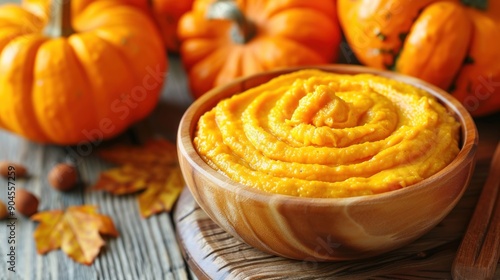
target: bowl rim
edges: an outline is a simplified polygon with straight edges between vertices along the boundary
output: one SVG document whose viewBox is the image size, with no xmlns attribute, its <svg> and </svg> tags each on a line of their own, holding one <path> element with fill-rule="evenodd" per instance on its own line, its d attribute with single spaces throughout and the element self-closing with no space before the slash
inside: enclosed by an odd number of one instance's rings
<svg viewBox="0 0 500 280">
<path fill-rule="evenodd" d="M 248 196 L 260 202 L 277 201 L 282 200 L 291 205 L 313 204 L 319 207 L 331 207 L 335 205 L 345 205 L 355 203 L 372 203 L 376 200 L 394 199 L 416 189 L 429 188 L 427 184 L 429 180 L 435 180 L 450 173 L 457 173 L 461 164 L 466 164 L 474 160 L 478 142 L 478 134 L 476 126 L 471 115 L 459 101 L 450 94 L 434 85 L 414 77 L 390 71 L 377 69 L 360 65 L 336 64 L 328 64 L 326 65 L 314 65 L 280 68 L 234 79 L 225 85 L 213 88 L 192 103 L 185 112 L 179 124 L 177 136 L 177 144 L 179 156 L 183 156 L 195 171 L 200 173 L 221 188 L 239 195 Z M 198 120 L 194 120 L 194 116 L 198 112 L 200 105 L 206 102 L 212 102 L 214 107 L 221 100 L 233 95 L 225 95 L 224 90 L 253 79 L 253 80 L 271 75 L 275 76 L 307 69 L 314 69 L 343 74 L 370 74 L 389 78 L 409 84 L 428 92 L 438 99 L 461 124 L 461 148 L 454 160 L 443 169 L 422 181 L 407 187 L 381 193 L 362 196 L 335 198 L 302 197 L 266 192 L 234 181 L 212 168 L 203 160 L 194 147 L 193 140 L 193 134 Z M 464 183 L 463 190 L 469 185 Z M 191 141 L 182 141 L 187 137 Z M 218 98 L 219 94 L 225 97 Z M 231 181 L 230 185 L 227 181 Z"/>
</svg>

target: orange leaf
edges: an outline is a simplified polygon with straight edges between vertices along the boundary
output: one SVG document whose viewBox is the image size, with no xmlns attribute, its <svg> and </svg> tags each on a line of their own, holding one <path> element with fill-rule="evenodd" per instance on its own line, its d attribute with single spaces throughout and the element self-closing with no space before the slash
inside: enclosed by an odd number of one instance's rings
<svg viewBox="0 0 500 280">
<path fill-rule="evenodd" d="M 110 162 L 121 165 L 128 164 L 137 166 L 144 165 L 166 165 L 177 164 L 177 154 L 175 145 L 163 139 L 154 139 L 148 141 L 142 146 L 121 145 L 105 150 L 101 150 L 99 153 L 100 157 Z"/>
<path fill-rule="evenodd" d="M 137 168 L 133 165 L 128 164 L 121 167 L 115 168 L 105 171 L 101 173 L 98 182 L 92 188 L 98 190 L 103 190 L 107 191 L 116 195 L 128 194 L 143 190 L 147 187 L 148 183 L 153 180 L 151 173 L 147 170 Z"/>
<path fill-rule="evenodd" d="M 151 215 L 164 211 L 170 212 L 173 205 L 183 189 L 184 185 L 182 174 L 179 168 L 176 168 L 171 170 L 167 181 L 162 184 L 158 183 L 154 183 L 149 186 L 146 191 L 141 194 L 138 199 L 140 211 L 143 217 L 148 217 Z"/>
<path fill-rule="evenodd" d="M 106 160 L 122 165 L 102 172 L 97 182 L 92 189 L 104 190 L 116 195 L 128 194 L 145 190 L 138 199 L 141 216 L 146 217 L 164 211 L 170 211 L 184 185 L 182 175 L 178 166 L 178 162 L 175 145 L 163 139 L 150 140 L 143 146 L 140 147 L 123 145 L 106 150 L 100 152 L 100 156 Z"/>
<path fill-rule="evenodd" d="M 71 258 L 77 262 L 87 265 L 91 265 L 99 253 L 101 248 L 105 244 L 100 234 L 117 237 L 118 233 L 112 221 L 108 216 L 102 215 L 97 213 L 97 207 L 89 205 L 67 207 L 67 211 L 56 210 L 40 212 L 32 216 L 31 219 L 40 223 L 34 233 L 37 250 L 39 254 L 44 254 L 50 251 L 60 248 Z"/>
</svg>

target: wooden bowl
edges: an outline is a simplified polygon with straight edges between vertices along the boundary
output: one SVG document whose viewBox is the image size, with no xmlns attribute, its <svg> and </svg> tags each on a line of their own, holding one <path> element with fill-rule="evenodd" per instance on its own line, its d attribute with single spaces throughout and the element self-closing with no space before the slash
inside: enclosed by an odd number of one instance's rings
<svg viewBox="0 0 500 280">
<path fill-rule="evenodd" d="M 294 68 L 272 71 L 237 80 L 225 86 L 211 90 L 195 102 L 185 113 L 180 123 L 177 142 L 180 165 L 187 185 L 199 205 L 221 228 L 250 245 L 268 253 L 294 259 L 310 261 L 325 261 L 358 259 L 374 256 L 395 249 L 411 242 L 424 234 L 439 223 L 452 209 L 460 199 L 469 182 L 474 167 L 478 136 L 474 121 L 464 107 L 455 99 L 442 90 L 420 80 L 390 72 L 376 70 L 360 66 L 333 65 L 312 67 L 326 71 L 348 74 L 368 73 L 384 76 L 422 88 L 438 98 L 449 111 L 461 124 L 461 148 L 457 157 L 444 169 L 427 179 L 409 187 L 376 195 L 347 198 L 305 198 L 267 193 L 235 182 L 208 166 L 197 153 L 193 145 L 194 130 L 201 115 L 215 106 L 220 100 L 268 81 L 276 76 L 305 68 Z"/>
</svg>

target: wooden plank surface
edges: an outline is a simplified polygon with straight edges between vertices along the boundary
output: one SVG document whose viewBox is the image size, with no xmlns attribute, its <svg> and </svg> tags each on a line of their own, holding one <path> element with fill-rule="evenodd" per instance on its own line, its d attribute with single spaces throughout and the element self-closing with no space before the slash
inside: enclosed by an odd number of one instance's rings
<svg viewBox="0 0 500 280">
<path fill-rule="evenodd" d="M 450 214 L 430 232 L 411 244 L 395 251 L 366 260 L 323 263 L 290 260 L 261 252 L 245 244 L 228 234 L 213 222 L 196 203 L 186 188 L 178 201 L 174 219 L 177 226 L 178 238 L 188 263 L 200 279 L 451 279 L 451 265 L 457 249 L 468 223 L 485 180 L 493 152 L 500 138 L 500 113 L 487 118 L 477 119 L 480 139 L 478 148 L 476 168 L 469 187 L 458 204 Z M 500 265 L 498 265 L 494 279 L 500 279 Z"/>
<path fill-rule="evenodd" d="M 37 224 L 21 216 L 17 216 L 15 232 L 16 248 L 16 273 L 9 273 L 7 260 L 8 236 L 7 221 L 0 221 L 0 279 L 196 279 L 182 257 L 183 249 L 193 269 L 203 279 L 208 273 L 216 279 L 272 277 L 281 278 L 277 272 L 283 272 L 295 279 L 328 278 L 345 279 L 450 279 L 449 268 L 461 235 L 470 216 L 485 176 L 490 150 L 494 149 L 493 144 L 480 140 L 480 152 L 472 187 L 468 190 L 455 210 L 433 231 L 414 244 L 380 258 L 359 262 L 329 263 L 295 263 L 290 267 L 290 260 L 264 255 L 231 237 L 206 217 L 190 197 L 188 193 L 184 193 L 178 204 L 175 224 L 172 215 L 164 213 L 147 219 L 140 218 L 135 195 L 117 198 L 103 192 L 89 191 L 88 187 L 96 182 L 99 172 L 111 166 L 92 154 L 74 157 L 75 148 L 36 144 L 0 130 L 0 160 L 6 159 L 23 163 L 30 171 L 30 177 L 16 182 L 16 187 L 28 189 L 40 197 L 40 210 L 64 208 L 70 205 L 97 204 L 101 213 L 112 216 L 121 236 L 115 239 L 108 239 L 105 247 L 92 266 L 86 266 L 75 263 L 60 251 L 49 252 L 46 256 L 39 256 L 36 251 L 32 234 Z M 139 143 L 152 136 L 161 136 L 173 141 L 176 135 L 178 123 L 184 111 L 192 101 L 188 94 L 186 77 L 178 57 L 170 56 L 170 68 L 160 102 L 150 117 L 136 125 L 114 140 L 105 142 L 102 146 L 125 142 Z M 78 189 L 68 193 L 59 193 L 48 186 L 47 173 L 55 163 L 69 161 L 77 165 L 82 180 Z M 480 129 L 496 135 L 498 140 L 499 117 L 480 120 Z M 7 201 L 7 181 L 0 177 L 0 200 Z M 0 0 L 0 4 L 19 1 Z M 176 237 L 176 225 L 182 234 Z M 497 268 L 496 277 L 500 280 L 500 273 Z M 183 248 L 179 246 L 176 238 L 182 242 Z"/>
<path fill-rule="evenodd" d="M 61 251 L 54 251 L 42 256 L 37 254 L 32 234 L 37 224 L 16 214 L 15 227 L 16 253 L 15 273 L 8 271 L 7 255 L 9 247 L 7 221 L 0 221 L 0 279 L 169 279 L 190 279 L 190 272 L 186 266 L 177 243 L 171 214 L 163 213 L 144 220 L 140 217 L 135 195 L 116 197 L 106 193 L 89 190 L 89 186 L 96 182 L 99 172 L 112 166 L 96 157 L 94 152 L 99 148 L 119 142 L 141 142 L 152 136 L 161 136 L 174 141 L 178 123 L 184 111 L 192 101 L 187 90 L 186 79 L 179 58 L 175 56 L 170 56 L 170 69 L 166 78 L 167 83 L 163 90 L 161 100 L 152 115 L 115 139 L 103 143 L 98 147 L 92 147 L 93 153 L 86 155 L 78 155 L 77 147 L 66 147 L 47 145 L 41 145 L 27 141 L 4 131 L 0 131 L 0 160 L 9 160 L 21 163 L 27 167 L 30 174 L 29 178 L 16 181 L 16 188 L 25 188 L 40 197 L 40 211 L 64 208 L 71 205 L 91 204 L 98 205 L 100 213 L 111 216 L 120 234 L 117 239 L 108 239 L 105 247 L 92 266 L 86 266 L 75 263 Z M 72 161 L 77 167 L 82 179 L 79 188 L 66 194 L 56 191 L 49 186 L 47 179 L 48 172 L 55 163 Z M 0 200 L 7 202 L 7 181 L 0 177 Z"/>
</svg>

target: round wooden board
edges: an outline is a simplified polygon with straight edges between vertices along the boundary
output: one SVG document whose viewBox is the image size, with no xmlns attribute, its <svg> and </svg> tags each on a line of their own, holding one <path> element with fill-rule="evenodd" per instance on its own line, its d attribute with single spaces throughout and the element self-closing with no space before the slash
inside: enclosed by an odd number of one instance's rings
<svg viewBox="0 0 500 280">
<path fill-rule="evenodd" d="M 174 215 L 178 240 L 188 264 L 199 279 L 368 279 L 451 279 L 451 265 L 457 249 L 464 233 L 487 175 L 491 157 L 500 137 L 498 128 L 500 113 L 477 123 L 480 136 L 476 167 L 470 185 L 459 203 L 443 221 L 431 231 L 411 244 L 397 250 L 369 259 L 354 261 L 332 262 L 309 262 L 292 260 L 267 254 L 253 248 L 230 235 L 213 222 L 197 204 L 186 187 L 177 203 Z M 326 240 L 318 243 L 318 253 L 333 250 Z M 497 267 L 494 279 L 500 279 L 500 268 Z"/>
</svg>

